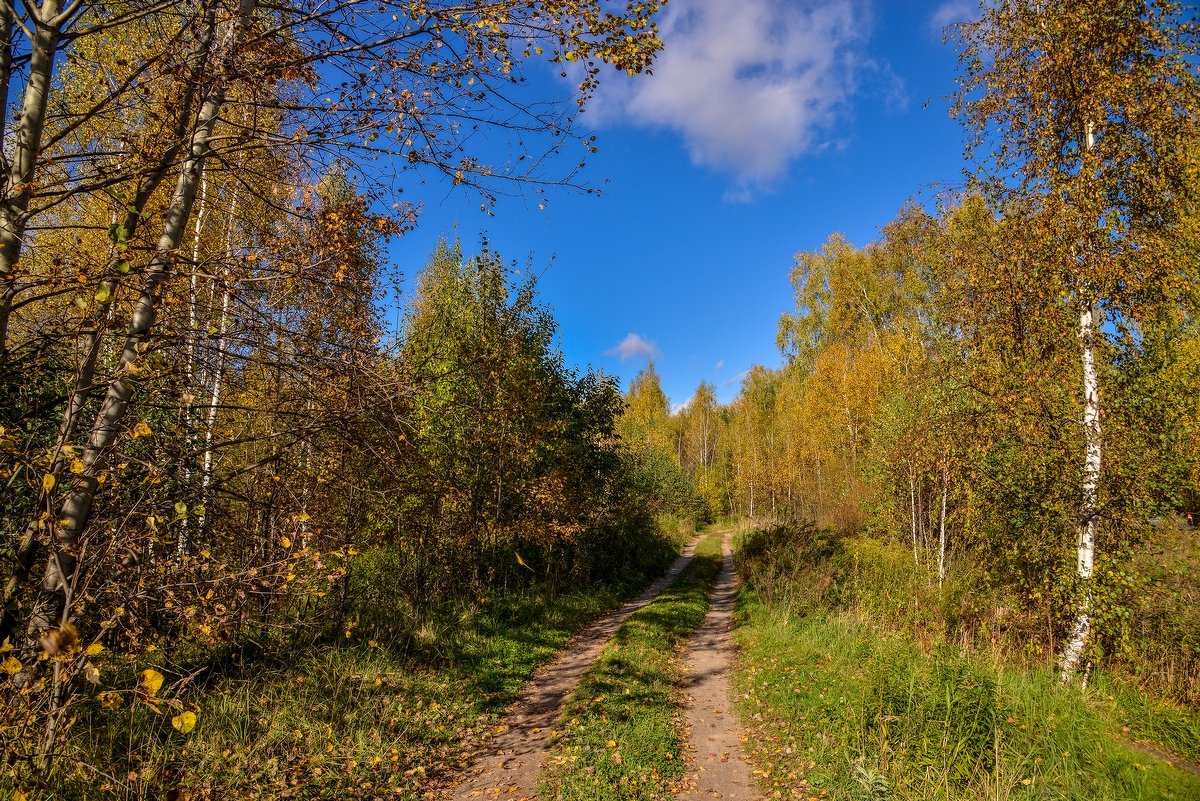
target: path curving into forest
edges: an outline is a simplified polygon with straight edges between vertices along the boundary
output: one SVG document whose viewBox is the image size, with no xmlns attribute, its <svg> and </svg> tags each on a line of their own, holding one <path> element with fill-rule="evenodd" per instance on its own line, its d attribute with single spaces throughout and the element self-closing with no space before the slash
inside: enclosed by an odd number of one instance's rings
<svg viewBox="0 0 1200 801">
<path fill-rule="evenodd" d="M 448 801 L 469 801 L 473 799 L 504 799 L 508 801 L 530 800 L 535 798 L 539 773 L 551 750 L 553 729 L 564 703 L 605 645 L 629 616 L 652 601 L 675 580 L 691 560 L 700 537 L 692 541 L 664 574 L 637 597 L 582 629 L 554 659 L 540 668 L 521 692 L 515 704 L 496 728 L 496 735 L 481 749 L 456 783 L 439 797 Z"/>
<path fill-rule="evenodd" d="M 727 799 L 733 801 L 750 801 L 758 796 L 751 768 L 743 758 L 741 745 L 742 729 L 732 702 L 729 675 L 735 663 L 731 635 L 738 583 L 732 553 L 732 532 L 727 532 L 723 540 L 724 563 L 711 597 L 710 607 L 704 623 L 694 636 L 688 655 L 684 688 L 688 695 L 686 714 L 688 753 L 688 770 L 679 786 L 678 797 Z"/>
</svg>

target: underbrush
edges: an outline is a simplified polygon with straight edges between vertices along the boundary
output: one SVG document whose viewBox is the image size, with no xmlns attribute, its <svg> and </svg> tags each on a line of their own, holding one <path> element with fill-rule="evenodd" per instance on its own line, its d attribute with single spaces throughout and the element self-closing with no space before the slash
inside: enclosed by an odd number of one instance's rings
<svg viewBox="0 0 1200 801">
<path fill-rule="evenodd" d="M 684 771 L 681 737 L 678 652 L 705 618 L 712 589 L 722 565 L 720 534 L 702 539 L 692 563 L 659 598 L 630 617 L 586 674 L 567 705 L 564 730 L 548 765 L 539 796 L 564 801 L 592 801 L 600 798 L 627 801 L 647 801 L 671 797 L 671 785 Z"/>
<path fill-rule="evenodd" d="M 1200 742 L 1200 714 L 1140 688 L 1117 666 L 1094 672 L 1087 690 L 1062 686 L 1040 647 L 1023 648 L 1015 635 L 1026 623 L 969 574 L 939 589 L 913 564 L 911 551 L 870 540 L 845 538 L 812 529 L 776 530 L 744 536 L 738 564 L 748 583 L 740 598 L 742 669 L 735 679 L 753 760 L 766 772 L 765 782 L 786 797 L 829 797 L 847 799 L 1163 799 L 1200 797 L 1200 776 L 1192 771 Z"/>
<path fill-rule="evenodd" d="M 155 698 L 140 690 L 115 709 L 91 701 L 80 706 L 69 751 L 60 756 L 52 784 L 22 788 L 28 799 L 285 799 L 290 798 L 417 799 L 449 771 L 458 770 L 538 666 L 548 660 L 587 622 L 641 589 L 647 575 L 631 572 L 620 582 L 560 591 L 537 583 L 514 591 L 416 609 L 398 593 L 381 592 L 386 555 L 368 553 L 351 580 L 336 638 L 295 639 L 236 648 L 198 665 L 165 659 L 154 667 L 165 679 Z M 171 724 L 180 704 L 197 711 L 194 730 L 184 733 Z M 129 686 L 137 686 L 139 666 L 127 668 Z M 661 563 L 673 555 L 665 548 L 656 561 Z M 646 573 L 664 565 L 646 563 Z"/>
</svg>

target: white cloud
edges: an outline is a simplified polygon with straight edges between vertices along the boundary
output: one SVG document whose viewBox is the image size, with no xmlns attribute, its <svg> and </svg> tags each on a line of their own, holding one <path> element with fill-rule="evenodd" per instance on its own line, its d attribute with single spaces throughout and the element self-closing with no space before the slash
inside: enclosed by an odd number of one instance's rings
<svg viewBox="0 0 1200 801">
<path fill-rule="evenodd" d="M 722 359 L 717 362 L 715 366 L 715 369 L 719 371 L 719 370 L 723 369 L 725 365 L 725 361 Z"/>
<path fill-rule="evenodd" d="M 636 333 L 631 332 L 623 340 L 610 350 L 606 351 L 606 355 L 619 357 L 622 362 L 639 357 L 650 359 L 660 357 L 661 353 L 656 345 Z"/>
<path fill-rule="evenodd" d="M 722 382 L 720 387 L 724 388 L 739 384 L 749 375 L 749 370 L 745 370 Z"/>
<path fill-rule="evenodd" d="M 869 7 L 863 0 L 692 0 L 670 5 L 661 27 L 666 48 L 654 65 L 654 74 L 628 84 L 625 97 L 605 99 L 603 114 L 612 114 L 611 101 L 618 100 L 626 117 L 645 126 L 673 130 L 682 137 L 693 162 L 732 174 L 737 182 L 727 195 L 730 201 L 746 201 L 783 175 L 795 158 L 823 147 L 822 137 L 856 89 L 856 71 L 871 67 L 861 52 L 869 33 Z"/>
<path fill-rule="evenodd" d="M 940 37 L 946 32 L 947 26 L 977 19 L 981 12 L 979 3 L 968 0 L 948 0 L 937 7 L 929 19 L 929 27 L 930 31 Z"/>
</svg>

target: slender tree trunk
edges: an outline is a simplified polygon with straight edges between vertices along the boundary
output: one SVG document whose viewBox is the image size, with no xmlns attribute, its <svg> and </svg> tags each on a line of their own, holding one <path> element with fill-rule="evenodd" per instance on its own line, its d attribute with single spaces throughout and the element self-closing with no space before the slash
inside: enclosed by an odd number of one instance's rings
<svg viewBox="0 0 1200 801">
<path fill-rule="evenodd" d="M 909 471 L 910 503 L 910 521 L 912 548 L 914 560 L 914 564 L 919 565 L 918 539 L 917 524 L 917 514 L 915 482 L 912 468 L 910 464 Z"/>
<path fill-rule="evenodd" d="M 205 382 L 202 371 L 197 369 L 197 349 L 199 310 L 198 287 L 198 276 L 201 254 L 202 233 L 208 204 L 208 174 L 202 167 L 199 194 L 199 208 L 195 216 L 192 238 L 191 268 L 189 277 L 188 318 L 186 353 L 185 383 L 187 396 L 183 400 L 184 410 L 183 414 L 185 435 L 187 439 L 187 446 L 183 469 L 183 486 L 190 487 L 192 479 L 192 455 L 195 451 L 196 439 L 194 401 Z M 185 515 L 181 522 L 176 548 L 176 559 L 182 560 L 190 549 L 191 533 L 189 529 L 189 517 Z"/>
<path fill-rule="evenodd" d="M 1094 570 L 1095 544 L 1098 525 L 1098 505 L 1102 463 L 1102 434 L 1099 383 L 1096 355 L 1096 342 L 1100 327 L 1098 303 L 1093 295 L 1087 295 L 1081 301 L 1078 336 L 1080 341 L 1084 404 L 1082 423 L 1084 439 L 1084 462 L 1077 544 L 1077 575 L 1082 586 L 1082 593 L 1074 624 L 1063 651 L 1060 678 L 1065 683 L 1071 683 L 1077 671 L 1091 630 L 1091 580 Z M 1090 153 L 1095 146 L 1094 125 L 1088 121 L 1082 142 L 1084 153 Z"/>
<path fill-rule="evenodd" d="M 197 517 L 197 531 L 203 535 L 205 531 L 213 481 L 214 461 L 213 438 L 222 390 L 227 350 L 227 336 L 232 288 L 229 283 L 229 277 L 227 270 L 223 282 L 222 300 L 218 332 L 216 357 L 211 374 L 211 387 L 205 421 L 205 428 L 201 475 L 200 505 L 203 510 Z M 235 185 L 230 203 L 224 250 L 227 259 L 232 252 L 232 236 L 235 227 L 239 196 Z"/>
<path fill-rule="evenodd" d="M 1061 679 L 1069 684 L 1076 672 L 1091 629 L 1090 613 L 1091 601 L 1090 581 L 1094 570 L 1095 544 L 1098 525 L 1098 498 L 1102 460 L 1102 431 L 1100 419 L 1099 379 L 1096 361 L 1095 346 L 1099 326 L 1097 305 L 1090 299 L 1081 306 L 1079 336 L 1081 343 L 1081 356 L 1084 396 L 1083 426 L 1085 446 L 1082 493 L 1077 545 L 1077 574 L 1083 586 L 1083 593 L 1074 624 L 1063 651 L 1061 673 Z"/>
<path fill-rule="evenodd" d="M 212 84 L 200 108 L 190 141 L 190 147 L 165 213 L 163 227 L 153 256 L 148 264 L 141 293 L 131 313 L 129 327 L 114 378 L 109 385 L 82 457 L 83 470 L 74 480 L 56 521 L 55 546 L 48 558 L 41 593 L 30 617 L 29 628 L 31 634 L 56 625 L 63 616 L 67 594 L 74 583 L 79 549 L 109 452 L 125 427 L 126 413 L 133 394 L 140 360 L 150 341 L 164 283 L 171 276 L 175 254 L 186 231 L 204 164 L 211 151 L 211 137 L 225 100 L 224 64 L 254 10 L 256 0 L 242 0 L 237 19 L 225 33 L 215 55 Z"/>
<path fill-rule="evenodd" d="M 197 531 L 204 533 L 211 501 L 211 488 L 213 480 L 214 462 L 213 441 L 217 415 L 220 403 L 227 347 L 226 342 L 226 334 L 231 288 L 226 286 L 223 293 L 220 329 L 218 339 L 217 356 L 212 375 L 212 388 L 205 423 L 205 435 L 203 453 L 200 501 L 203 511 L 197 516 Z"/>
<path fill-rule="evenodd" d="M 64 13 L 58 0 L 45 0 L 40 7 L 29 4 L 25 6 L 33 32 L 30 47 L 28 72 L 25 83 L 20 115 L 14 135 L 12 158 L 0 192 L 5 201 L 0 203 L 0 364 L 7 360 L 9 319 L 19 287 L 18 264 L 23 248 L 37 163 L 45 127 L 45 120 L 62 28 L 78 7 L 71 4 Z M 15 10 L 9 2 L 5 2 L 5 15 L 1 22 L 6 26 L 10 44 Z M 10 74 L 4 73 L 6 101 Z M 5 50 L 11 68 L 11 44 Z"/>
<path fill-rule="evenodd" d="M 942 493 L 939 526 L 938 586 L 943 586 L 946 576 L 945 558 L 946 554 L 946 521 L 948 486 L 947 470 L 943 465 L 942 482 Z"/>
</svg>

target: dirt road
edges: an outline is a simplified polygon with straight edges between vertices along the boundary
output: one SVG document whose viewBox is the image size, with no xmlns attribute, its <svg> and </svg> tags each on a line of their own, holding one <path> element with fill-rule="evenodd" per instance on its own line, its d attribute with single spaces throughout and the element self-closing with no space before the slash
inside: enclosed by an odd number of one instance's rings
<svg viewBox="0 0 1200 801">
<path fill-rule="evenodd" d="M 497 734 L 480 752 L 455 785 L 439 797 L 456 801 L 483 798 L 513 800 L 534 798 L 539 772 L 550 751 L 552 730 L 564 702 L 610 638 L 629 616 L 650 602 L 669 586 L 691 560 L 697 543 L 698 537 L 685 550 L 665 574 L 636 598 L 581 630 L 556 658 L 541 668 L 521 693 L 516 703 L 497 728 Z"/>
</svg>

